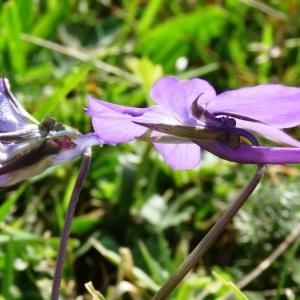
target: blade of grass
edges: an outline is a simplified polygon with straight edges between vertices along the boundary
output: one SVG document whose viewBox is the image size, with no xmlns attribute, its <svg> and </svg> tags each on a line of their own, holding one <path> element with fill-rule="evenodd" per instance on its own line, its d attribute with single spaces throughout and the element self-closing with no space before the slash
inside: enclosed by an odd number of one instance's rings
<svg viewBox="0 0 300 300">
<path fill-rule="evenodd" d="M 54 3 L 48 9 L 45 14 L 36 16 L 36 22 L 35 26 L 31 30 L 30 34 L 43 38 L 48 38 L 54 31 L 55 33 L 60 22 L 64 21 L 64 16 L 68 14 L 69 10 L 69 6 L 70 0 L 59 0 L 57 1 L 51 1 Z M 36 49 L 36 45 L 32 44 L 28 44 L 26 47 L 28 51 L 32 52 L 32 51 Z"/>
<path fill-rule="evenodd" d="M 121 263 L 121 259 L 120 255 L 104 247 L 99 241 L 92 237 L 91 242 L 92 246 L 102 255 L 106 258 L 112 263 L 117 266 Z M 153 291 L 157 291 L 159 287 L 153 280 L 153 279 L 146 274 L 143 270 L 139 268 L 134 266 L 133 269 L 133 275 L 134 275 L 136 279 L 138 279 L 143 286 L 148 288 Z"/>
<path fill-rule="evenodd" d="M 219 280 L 227 287 L 229 291 L 231 291 L 234 296 L 236 296 L 237 299 L 242 300 L 249 300 L 249 298 L 241 291 L 239 289 L 235 284 L 229 281 L 224 278 L 219 274 L 215 271 L 212 271 L 213 275 Z"/>
<path fill-rule="evenodd" d="M 8 46 L 10 61 L 11 66 L 14 72 L 22 74 L 24 71 L 26 63 L 26 58 L 24 48 L 24 42 L 20 39 L 21 31 L 21 25 L 17 7 L 14 1 L 9 1 L 4 4 L 2 9 L 3 17 L 3 25 L 5 29 L 7 46 Z"/>
<path fill-rule="evenodd" d="M 157 283 L 161 284 L 165 278 L 164 278 L 163 274 L 163 270 L 156 260 L 152 257 L 143 241 L 139 240 L 141 241 L 138 241 L 138 246 L 145 261 L 147 266 L 149 269 L 151 276 Z"/>
<path fill-rule="evenodd" d="M 138 25 L 138 30 L 139 34 L 141 34 L 145 32 L 153 23 L 156 15 L 159 10 L 161 7 L 164 0 L 151 0 L 147 5 L 141 18 Z"/>
<path fill-rule="evenodd" d="M 94 66 L 99 69 L 105 72 L 113 74 L 134 83 L 138 83 L 135 77 L 130 73 L 113 65 L 109 64 L 90 55 L 80 50 L 74 48 L 66 47 L 48 40 L 42 39 L 36 36 L 29 35 L 25 33 L 22 33 L 22 39 L 27 42 L 46 48 L 50 49 L 54 51 L 74 58 L 84 62 L 90 62 Z"/>
<path fill-rule="evenodd" d="M 14 271 L 13 264 L 15 256 L 15 249 L 13 240 L 11 236 L 10 237 L 8 241 L 7 240 L 5 255 L 5 262 L 3 275 L 2 288 L 2 295 L 5 299 L 9 300 L 12 299 L 11 293 L 11 289 L 13 285 L 14 277 Z"/>
<path fill-rule="evenodd" d="M 72 69 L 70 73 L 66 76 L 55 91 L 40 107 L 35 114 L 35 117 L 40 120 L 46 116 L 53 112 L 53 111 L 60 102 L 63 101 L 69 92 L 70 92 L 80 84 L 86 78 L 88 73 L 92 66 L 90 65 L 83 65 L 85 66 L 76 67 Z"/>
<path fill-rule="evenodd" d="M 59 229 L 60 231 L 63 227 L 64 221 L 64 216 L 68 206 L 69 200 L 71 196 L 76 180 L 77 174 L 74 172 L 73 172 L 67 184 L 64 196 L 62 202 L 60 199 L 57 201 L 55 201 L 55 212 L 57 223 Z"/>
<path fill-rule="evenodd" d="M 17 189 L 15 193 L 14 193 L 7 199 L 5 201 L 0 207 L 0 222 L 3 222 L 8 214 L 9 214 L 13 206 L 22 194 L 26 188 L 27 187 L 27 183 L 24 183 Z"/>
</svg>

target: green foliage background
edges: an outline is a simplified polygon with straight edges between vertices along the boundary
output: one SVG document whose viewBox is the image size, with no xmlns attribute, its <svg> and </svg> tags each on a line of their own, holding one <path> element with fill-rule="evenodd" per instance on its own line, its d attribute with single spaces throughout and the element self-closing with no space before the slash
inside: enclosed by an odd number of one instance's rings
<svg viewBox="0 0 300 300">
<path fill-rule="evenodd" d="M 0 63 L 2 74 L 10 79 L 14 93 L 31 113 L 41 120 L 47 115 L 52 115 L 59 121 L 77 128 L 84 133 L 91 131 L 90 120 L 83 112 L 88 95 L 131 106 L 145 106 L 153 103 L 148 94 L 152 84 L 163 75 L 172 74 L 184 79 L 202 77 L 208 80 L 220 91 L 267 82 L 278 82 L 289 85 L 300 86 L 300 1 L 216 0 L 205 1 L 189 0 L 125 0 L 121 1 L 103 0 L 0 0 Z M 63 299 L 92 299 L 96 299 L 96 291 L 89 293 L 84 284 L 89 281 L 108 299 L 150 299 L 154 292 L 177 267 L 243 187 L 254 171 L 254 166 L 242 166 L 223 161 L 207 153 L 202 153 L 202 165 L 193 171 L 175 172 L 165 165 L 149 144 L 138 142 L 93 149 L 93 163 L 81 195 L 71 234 L 61 293 Z M 199 265 L 172 295 L 171 299 L 223 299 L 230 290 L 235 293 L 227 299 L 300 299 L 300 239 L 295 235 L 290 245 L 269 267 L 243 289 L 243 293 L 231 283 L 237 284 L 265 259 L 270 256 L 300 222 L 300 166 L 271 166 L 259 188 Z M 0 286 L 2 299 L 49 299 L 50 290 L 59 238 L 67 205 L 80 162 L 76 161 L 47 171 L 45 174 L 17 186 L 1 190 L 0 203 Z M 300 139 L 300 133 L 294 128 L 290 133 Z"/>
</svg>

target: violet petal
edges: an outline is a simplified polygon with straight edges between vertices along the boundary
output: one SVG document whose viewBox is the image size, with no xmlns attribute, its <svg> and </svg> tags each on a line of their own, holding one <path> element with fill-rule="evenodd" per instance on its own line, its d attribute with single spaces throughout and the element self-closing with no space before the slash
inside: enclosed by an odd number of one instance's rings
<svg viewBox="0 0 300 300">
<path fill-rule="evenodd" d="M 170 113 L 160 106 L 153 106 L 147 109 L 139 108 L 132 108 L 109 103 L 103 101 L 99 101 L 93 98 L 89 98 L 89 103 L 87 111 L 92 117 L 92 121 L 93 127 L 98 136 L 107 144 L 114 144 L 128 142 L 144 134 L 147 130 L 147 128 L 134 123 L 134 121 L 147 122 L 153 123 L 162 121 L 173 124 L 178 124 L 175 118 Z"/>
<path fill-rule="evenodd" d="M 133 116 L 142 115 L 147 109 L 139 109 L 126 107 L 110 103 L 95 99 L 90 97 L 89 100 L 87 111 L 92 117 L 92 121 L 93 127 L 98 136 L 107 144 L 115 144 L 119 143 L 128 142 L 139 136 L 143 134 L 147 129 L 140 126 L 131 122 Z"/>
<path fill-rule="evenodd" d="M 183 144 L 175 144 L 153 143 L 156 149 L 162 156 L 165 162 L 171 167 L 175 170 L 179 170 L 192 169 L 200 164 L 200 149 L 198 145 L 185 143 Z"/>
<path fill-rule="evenodd" d="M 184 124 L 195 125 L 196 121 L 191 114 L 191 108 L 193 101 L 198 98 L 198 104 L 205 104 L 214 98 L 216 95 L 214 88 L 205 80 L 195 78 L 187 81 L 179 80 L 174 77 L 164 77 L 156 82 L 152 88 L 150 95 L 155 101 L 169 111 L 173 113 L 176 118 Z"/>
<path fill-rule="evenodd" d="M 210 112 L 215 114 L 220 113 L 233 113 L 257 120 L 280 128 L 287 128 L 296 126 L 300 124 L 300 88 L 286 86 L 278 84 L 266 84 L 253 87 L 247 87 L 225 92 L 220 94 L 208 104 L 207 108 Z"/>
<path fill-rule="evenodd" d="M 146 112 L 149 108 L 138 108 L 125 106 L 112 103 L 90 97 L 88 99 L 88 104 L 87 113 L 92 116 L 98 116 L 106 112 L 107 111 L 114 111 L 123 114 L 125 114 L 136 117 L 141 115 Z"/>
</svg>

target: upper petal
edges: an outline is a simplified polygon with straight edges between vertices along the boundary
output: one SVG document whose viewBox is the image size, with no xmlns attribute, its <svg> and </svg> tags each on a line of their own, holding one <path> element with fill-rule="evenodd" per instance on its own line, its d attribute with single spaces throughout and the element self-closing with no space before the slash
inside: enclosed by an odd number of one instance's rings
<svg viewBox="0 0 300 300">
<path fill-rule="evenodd" d="M 197 78 L 185 81 L 184 80 L 180 80 L 174 77 L 164 77 L 156 82 L 152 88 L 150 95 L 156 102 L 174 114 L 175 117 L 183 123 L 193 125 L 197 122 L 191 115 L 191 108 L 193 101 L 199 97 L 198 102 L 200 104 L 205 104 L 214 98 L 216 95 L 214 88 L 206 81 L 201 79 L 197 79 Z"/>
<path fill-rule="evenodd" d="M 110 144 L 115 144 L 119 143 L 128 142 L 143 134 L 147 129 L 140 126 L 136 124 L 132 123 L 133 116 L 143 114 L 144 109 L 139 109 L 121 106 L 119 105 L 113 104 L 92 98 L 90 97 L 89 99 L 87 111 L 92 117 L 92 121 L 93 127 L 96 133 L 105 143 Z"/>
<path fill-rule="evenodd" d="M 158 123 L 163 122 L 170 124 L 178 123 L 168 111 L 163 108 L 158 106 L 154 106 L 147 108 L 134 108 L 118 105 L 95 99 L 90 97 L 87 111 L 92 117 L 93 128 L 97 134 L 105 143 L 114 144 L 128 142 L 144 134 L 148 129 L 133 122 L 145 122 Z"/>
<path fill-rule="evenodd" d="M 300 148 L 275 147 L 269 147 L 253 146 L 241 145 L 236 149 L 232 149 L 220 143 L 202 142 L 197 142 L 198 145 L 210 152 L 223 159 L 234 162 L 248 164 L 293 164 L 300 163 Z"/>
<path fill-rule="evenodd" d="M 300 88 L 286 86 L 278 84 L 265 84 L 252 87 L 247 87 L 225 92 L 219 95 L 208 104 L 207 109 L 212 113 L 231 113 L 241 115 L 250 118 L 281 128 L 286 128 L 296 126 L 300 124 Z"/>
<path fill-rule="evenodd" d="M 158 143 L 153 143 L 156 149 L 162 156 L 166 163 L 170 166 L 175 170 L 179 170 L 192 169 L 196 167 L 200 164 L 200 148 L 198 145 L 191 143 L 176 144 Z"/>
<path fill-rule="evenodd" d="M 92 116 L 101 116 L 107 112 L 111 112 L 112 111 L 126 115 L 133 116 L 139 116 L 143 114 L 144 112 L 148 110 L 148 108 L 138 108 L 125 106 L 116 104 L 101 100 L 93 98 L 94 97 L 89 97 L 88 100 L 88 104 L 87 113 L 91 115 Z"/>
</svg>

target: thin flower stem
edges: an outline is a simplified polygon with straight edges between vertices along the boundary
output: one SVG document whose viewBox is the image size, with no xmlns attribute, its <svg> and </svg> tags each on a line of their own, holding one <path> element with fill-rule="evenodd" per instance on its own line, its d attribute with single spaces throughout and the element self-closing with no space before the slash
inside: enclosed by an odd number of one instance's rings
<svg viewBox="0 0 300 300">
<path fill-rule="evenodd" d="M 198 263 L 200 259 L 207 251 L 212 245 L 224 230 L 226 226 L 232 219 L 254 190 L 262 177 L 264 173 L 264 165 L 257 165 L 256 173 L 255 174 L 247 186 L 233 203 L 204 237 L 186 259 L 173 275 L 157 293 L 151 300 L 162 300 L 167 298 L 170 294 L 182 280 L 191 269 Z"/>
<path fill-rule="evenodd" d="M 63 231 L 61 237 L 59 250 L 57 258 L 55 272 L 52 286 L 51 295 L 51 300 L 58 300 L 59 298 L 60 286 L 62 277 L 64 262 L 65 255 L 71 226 L 79 196 L 84 180 L 88 172 L 90 166 L 91 160 L 91 149 L 89 148 L 84 152 L 84 156 L 81 164 L 79 172 L 70 200 L 68 210 L 66 215 L 65 220 Z"/>
</svg>

